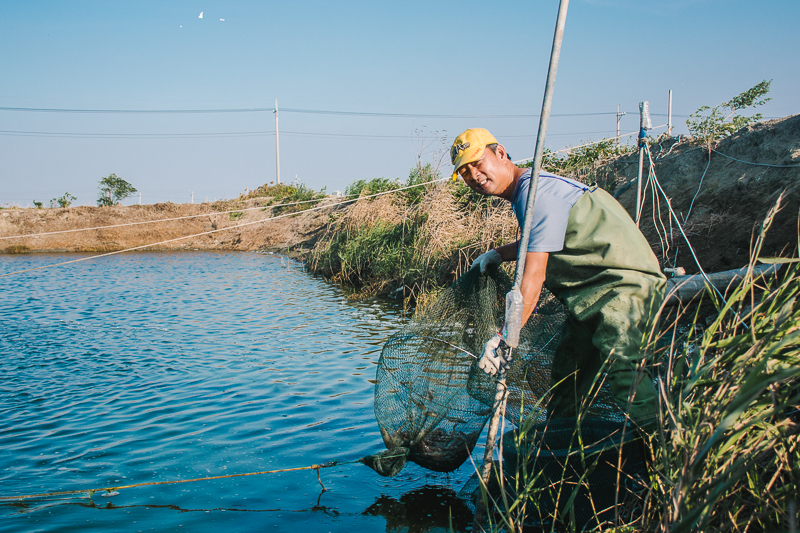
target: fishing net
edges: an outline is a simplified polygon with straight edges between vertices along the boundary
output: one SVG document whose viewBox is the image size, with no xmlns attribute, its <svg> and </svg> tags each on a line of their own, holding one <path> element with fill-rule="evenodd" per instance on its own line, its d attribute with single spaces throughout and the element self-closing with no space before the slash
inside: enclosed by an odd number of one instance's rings
<svg viewBox="0 0 800 533">
<path fill-rule="evenodd" d="M 374 407 L 381 434 L 388 451 L 361 459 L 382 475 L 394 475 L 410 460 L 428 469 L 445 472 L 458 468 L 469 456 L 490 416 L 496 387 L 495 378 L 484 373 L 477 364 L 486 341 L 496 334 L 503 323 L 506 293 L 511 289 L 512 281 L 502 269 L 490 268 L 485 276 L 475 268 L 463 275 L 430 305 L 418 312 L 403 330 L 389 338 L 382 351 L 377 370 Z M 507 374 L 508 398 L 506 417 L 513 422 L 526 415 L 544 419 L 547 413 L 538 401 L 545 398 L 550 385 L 550 365 L 566 315 L 563 306 L 545 290 L 540 301 L 538 314 L 533 315 L 521 332 L 519 347 L 514 350 L 514 360 Z"/>
</svg>

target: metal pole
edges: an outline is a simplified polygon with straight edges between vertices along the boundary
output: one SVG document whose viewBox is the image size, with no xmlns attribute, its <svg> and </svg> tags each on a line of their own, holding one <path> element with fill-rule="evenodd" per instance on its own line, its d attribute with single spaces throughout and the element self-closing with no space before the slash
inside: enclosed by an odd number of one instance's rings
<svg viewBox="0 0 800 533">
<path fill-rule="evenodd" d="M 643 171 L 644 153 L 644 146 L 640 135 L 639 142 L 639 163 L 638 168 L 637 191 L 635 213 L 635 220 L 637 227 L 639 227 L 641 206 L 642 184 Z"/>
<path fill-rule="evenodd" d="M 672 90 L 668 90 L 668 118 L 667 133 L 670 137 L 672 134 Z"/>
<path fill-rule="evenodd" d="M 278 109 L 277 98 L 275 101 L 275 107 L 274 111 L 275 115 L 276 144 L 276 185 L 280 183 L 280 170 L 279 147 L 279 142 L 278 119 Z"/>
<path fill-rule="evenodd" d="M 646 130 L 652 127 L 649 112 L 649 102 L 644 101 L 639 103 L 640 115 L 640 130 L 638 139 L 639 151 L 639 160 L 636 203 L 635 220 L 637 227 L 639 226 L 642 195 L 642 181 L 643 173 L 644 153 L 646 145 Z"/>
<path fill-rule="evenodd" d="M 619 144 L 620 130 L 620 121 L 621 117 L 625 115 L 627 113 L 623 112 L 620 112 L 620 106 L 618 103 L 618 110 L 616 116 L 616 143 Z"/>
<path fill-rule="evenodd" d="M 569 0 L 560 0 L 557 22 L 554 35 L 548 72 L 541 113 L 526 209 L 521 239 L 519 242 L 515 281 L 511 292 L 519 291 L 524 270 L 526 256 L 539 175 L 544 149 L 545 137 L 551 108 L 553 91 L 563 36 Z M 506 384 L 506 370 L 501 367 L 497 376 L 497 382 L 493 407 L 493 416 L 490 422 L 481 474 L 484 483 L 488 483 L 493 463 L 493 455 L 500 415 L 504 413 L 507 393 Z M 480 516 L 482 512 L 482 500 L 476 511 L 476 523 L 480 521 Z M 507 333 L 507 337 L 518 339 L 519 331 Z M 510 349 L 517 347 L 515 342 Z"/>
</svg>

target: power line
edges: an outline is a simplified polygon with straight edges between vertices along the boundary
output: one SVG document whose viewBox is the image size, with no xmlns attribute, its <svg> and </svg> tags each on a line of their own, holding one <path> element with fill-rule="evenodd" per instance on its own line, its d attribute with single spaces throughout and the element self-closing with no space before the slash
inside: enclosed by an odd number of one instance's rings
<svg viewBox="0 0 800 533">
<path fill-rule="evenodd" d="M 0 135 L 78 138 L 188 138 L 221 137 L 264 136 L 276 135 L 274 131 L 223 132 L 187 133 L 102 133 L 80 132 L 56 132 L 9 130 L 0 130 Z M 414 138 L 414 135 L 380 135 L 312 132 L 282 131 L 286 135 L 357 138 L 396 139 L 405 139 Z M 549 136 L 607 134 L 607 130 L 601 131 L 554 133 Z M 525 134 L 523 135 L 503 135 L 502 138 L 535 138 L 536 134 Z"/>
<path fill-rule="evenodd" d="M 203 109 L 145 109 L 141 110 L 131 109 L 83 109 L 0 107 L 0 111 L 52 113 L 103 114 L 196 114 L 274 112 L 274 108 Z M 459 115 L 437 114 L 407 113 L 390 113 L 370 112 L 319 110 L 292 108 L 282 108 L 281 112 L 308 114 L 404 118 L 451 118 L 455 119 L 472 118 L 538 118 L 540 114 L 499 114 L 473 115 L 463 114 Z M 574 113 L 552 114 L 551 116 L 565 117 L 614 115 L 614 112 L 594 112 L 592 113 Z"/>
</svg>

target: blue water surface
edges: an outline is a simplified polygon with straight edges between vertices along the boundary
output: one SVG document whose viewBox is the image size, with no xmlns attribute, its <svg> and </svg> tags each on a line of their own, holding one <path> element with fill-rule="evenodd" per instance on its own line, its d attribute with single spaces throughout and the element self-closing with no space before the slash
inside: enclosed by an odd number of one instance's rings
<svg viewBox="0 0 800 533">
<path fill-rule="evenodd" d="M 0 531 L 412 531 L 448 531 L 451 515 L 455 530 L 469 529 L 469 511 L 454 495 L 472 472 L 469 463 L 451 475 L 430 472 L 411 464 L 396 478 L 381 478 L 366 466 L 347 462 L 384 449 L 374 417 L 372 380 L 382 344 L 404 321 L 400 308 L 381 302 L 349 303 L 339 289 L 309 275 L 299 263 L 270 254 L 198 252 L 168 253 L 143 252 L 107 257 L 0 278 L 0 496 L 4 497 L 304 467 L 336 460 L 344 464 L 320 470 L 323 488 L 312 470 L 120 489 L 116 495 L 100 492 L 0 501 Z M 0 274 L 86 257 L 79 254 L 0 255 Z"/>
</svg>

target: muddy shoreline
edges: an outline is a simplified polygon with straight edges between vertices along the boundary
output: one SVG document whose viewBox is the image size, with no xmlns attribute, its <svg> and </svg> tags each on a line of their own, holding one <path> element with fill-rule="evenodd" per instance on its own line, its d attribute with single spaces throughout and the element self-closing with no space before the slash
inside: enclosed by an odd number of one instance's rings
<svg viewBox="0 0 800 533">
<path fill-rule="evenodd" d="M 330 197 L 321 202 L 320 209 L 287 216 L 268 206 L 269 198 L 198 204 L 161 204 L 105 207 L 82 206 L 65 208 L 21 209 L 0 209 L 0 253 L 109 252 L 138 247 L 152 251 L 209 250 L 269 251 L 300 259 L 312 248 L 333 212 L 344 208 L 340 198 Z"/>
</svg>

